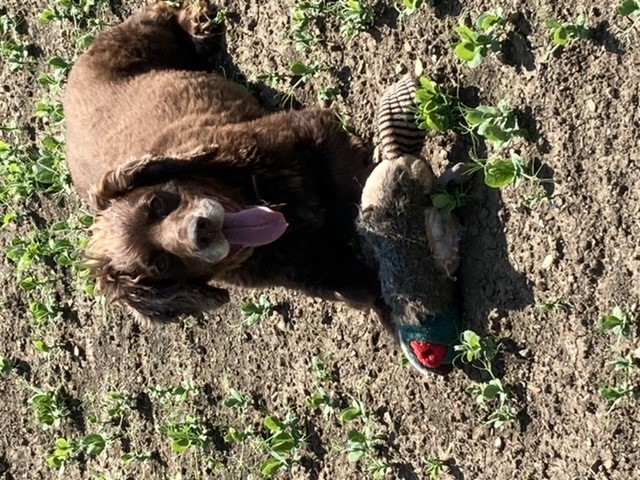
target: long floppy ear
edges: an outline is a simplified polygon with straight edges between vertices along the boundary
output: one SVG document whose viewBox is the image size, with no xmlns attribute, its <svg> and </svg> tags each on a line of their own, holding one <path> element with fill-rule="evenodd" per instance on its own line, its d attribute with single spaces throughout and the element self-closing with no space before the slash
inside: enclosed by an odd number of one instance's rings
<svg viewBox="0 0 640 480">
<path fill-rule="evenodd" d="M 227 290 L 213 287 L 205 283 L 189 283 L 176 286 L 164 287 L 151 287 L 133 288 L 125 292 L 117 301 L 128 306 L 136 316 L 145 320 L 160 322 L 174 321 L 182 316 L 191 315 L 195 316 L 201 313 L 218 308 L 229 301 L 229 294 Z"/>
<path fill-rule="evenodd" d="M 105 210 L 109 205 L 110 201 L 125 194 L 134 188 L 152 185 L 183 176 L 204 173 L 204 169 L 211 166 L 211 161 L 218 151 L 218 147 L 214 146 L 203 150 L 193 152 L 179 158 L 173 157 L 147 155 L 139 159 L 132 160 L 104 174 L 98 183 L 91 188 L 89 194 L 89 202 L 94 211 Z"/>
</svg>

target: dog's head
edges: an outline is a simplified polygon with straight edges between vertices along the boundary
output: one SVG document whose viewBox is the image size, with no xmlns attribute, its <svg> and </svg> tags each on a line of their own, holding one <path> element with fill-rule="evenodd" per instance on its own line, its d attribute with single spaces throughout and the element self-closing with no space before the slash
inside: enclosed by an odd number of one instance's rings
<svg viewBox="0 0 640 480">
<path fill-rule="evenodd" d="M 237 190 L 205 174 L 206 166 L 196 158 L 183 160 L 155 158 L 146 158 L 131 162 L 106 174 L 91 192 L 90 200 L 97 213 L 88 248 L 85 253 L 85 262 L 92 272 L 98 287 L 107 297 L 128 305 L 140 316 L 154 320 L 171 320 L 183 315 L 193 315 L 216 308 L 229 300 L 228 291 L 209 285 L 210 280 L 238 266 L 250 256 L 254 247 L 274 242 L 288 226 L 281 214 L 265 207 L 247 206 Z"/>
</svg>

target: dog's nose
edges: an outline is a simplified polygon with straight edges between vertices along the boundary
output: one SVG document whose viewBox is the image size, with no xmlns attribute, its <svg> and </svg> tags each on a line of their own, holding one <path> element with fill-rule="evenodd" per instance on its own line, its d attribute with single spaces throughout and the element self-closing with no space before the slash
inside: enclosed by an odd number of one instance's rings
<svg viewBox="0 0 640 480">
<path fill-rule="evenodd" d="M 191 234 L 193 242 L 197 248 L 202 249 L 207 248 L 213 242 L 215 235 L 215 223 L 206 217 L 196 217 L 192 223 L 192 230 Z"/>
</svg>

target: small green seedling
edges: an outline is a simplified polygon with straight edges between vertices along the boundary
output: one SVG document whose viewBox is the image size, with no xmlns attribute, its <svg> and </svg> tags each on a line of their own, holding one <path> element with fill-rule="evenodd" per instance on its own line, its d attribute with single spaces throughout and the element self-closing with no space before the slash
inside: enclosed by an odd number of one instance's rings
<svg viewBox="0 0 640 480">
<path fill-rule="evenodd" d="M 207 427 L 204 424 L 200 419 L 191 415 L 187 415 L 183 421 L 177 422 L 169 421 L 164 423 L 160 426 L 159 431 L 170 439 L 170 447 L 173 452 L 182 455 L 193 447 L 207 448 L 211 441 Z"/>
<path fill-rule="evenodd" d="M 630 20 L 631 22 L 630 26 L 625 29 L 621 31 L 621 38 L 626 39 L 633 29 L 636 28 L 640 21 L 640 0 L 626 0 L 618 5 L 617 10 L 619 15 L 626 18 Z"/>
<path fill-rule="evenodd" d="M 515 153 L 511 153 L 509 160 L 505 160 L 500 158 L 480 159 L 476 158 L 471 155 L 473 161 L 468 166 L 469 175 L 479 170 L 483 171 L 485 184 L 490 187 L 499 189 L 511 185 L 517 187 L 524 180 L 541 183 L 547 181 L 537 177 L 535 172 L 532 172 L 531 164 L 525 165 L 522 157 Z"/>
<path fill-rule="evenodd" d="M 197 395 L 200 391 L 200 389 L 192 379 L 185 379 L 179 386 L 166 389 L 157 385 L 152 388 L 149 388 L 148 392 L 151 397 L 163 404 L 174 404 L 183 403 L 188 397 Z"/>
<path fill-rule="evenodd" d="M 122 462 L 125 466 L 130 465 L 136 463 L 141 463 L 151 458 L 151 452 L 129 452 L 124 454 L 120 457 Z"/>
<path fill-rule="evenodd" d="M 241 443 L 253 434 L 252 430 L 249 428 L 242 432 L 233 427 L 229 427 L 224 437 L 223 436 L 224 441 L 230 444 L 237 443 Z"/>
<path fill-rule="evenodd" d="M 497 106 L 481 105 L 475 108 L 465 107 L 461 107 L 467 130 L 483 137 L 493 145 L 498 150 L 502 149 L 509 145 L 512 140 L 517 137 L 525 137 L 525 131 L 519 127 L 518 119 L 515 111 L 511 109 L 506 101 L 501 100 Z"/>
<path fill-rule="evenodd" d="M 430 455 L 422 459 L 425 465 L 424 472 L 427 476 L 429 480 L 435 480 L 441 476 L 444 472 L 446 467 L 444 461 L 438 458 L 434 455 Z"/>
<path fill-rule="evenodd" d="M 320 41 L 320 36 L 317 28 L 315 22 L 325 14 L 327 9 L 324 0 L 309 0 L 296 2 L 293 9 L 291 20 L 291 36 L 294 42 L 294 48 L 297 50 L 309 50 L 316 46 Z"/>
<path fill-rule="evenodd" d="M 614 334 L 619 340 L 625 338 L 625 339 L 629 338 L 631 326 L 635 323 L 635 319 L 624 311 L 619 306 L 615 306 L 612 310 L 610 314 L 605 315 L 601 318 L 599 327 L 601 332 L 610 333 Z"/>
<path fill-rule="evenodd" d="M 62 348 L 55 341 L 50 344 L 46 343 L 43 339 L 35 339 L 31 341 L 35 350 L 40 353 L 47 357 L 54 351 L 59 348 Z"/>
<path fill-rule="evenodd" d="M 606 413 L 609 414 L 625 399 L 629 398 L 630 399 L 637 395 L 636 388 L 625 381 L 624 383 L 618 386 L 612 385 L 603 385 L 598 390 L 599 395 L 610 404 L 609 408 Z"/>
<path fill-rule="evenodd" d="M 393 466 L 383 459 L 378 458 L 371 461 L 367 467 L 367 471 L 371 476 L 375 480 L 380 480 L 386 478 L 393 472 Z"/>
<path fill-rule="evenodd" d="M 35 415 L 37 422 L 44 431 L 52 428 L 58 428 L 62 420 L 68 417 L 69 413 L 64 397 L 60 394 L 58 390 L 50 390 L 46 391 L 33 387 L 31 389 L 35 392 L 33 396 L 29 398 L 28 403 L 31 407 Z"/>
<path fill-rule="evenodd" d="M 447 93 L 435 82 L 426 77 L 420 77 L 419 81 L 420 85 L 416 90 L 415 94 L 416 108 L 416 119 L 419 128 L 424 130 L 431 129 L 440 132 L 446 131 L 453 126 L 454 120 L 453 112 L 456 105 L 455 99 Z"/>
<path fill-rule="evenodd" d="M 442 211 L 444 215 L 449 216 L 453 213 L 454 210 L 466 204 L 469 198 L 466 192 L 461 188 L 457 187 L 449 191 L 442 189 L 436 189 L 435 192 L 431 194 L 432 205 Z"/>
<path fill-rule="evenodd" d="M 491 52 L 496 53 L 501 50 L 501 46 L 500 42 L 505 32 L 506 20 L 503 15 L 502 9 L 499 8 L 494 11 L 483 14 L 474 22 L 473 29 L 463 24 L 454 28 L 460 39 L 453 46 L 454 54 L 471 68 L 475 68 L 480 65 L 485 57 Z"/>
<path fill-rule="evenodd" d="M 608 363 L 614 366 L 614 370 L 620 372 L 629 373 L 637 367 L 636 362 L 630 354 L 625 356 L 621 356 L 617 358 L 613 361 Z"/>
<path fill-rule="evenodd" d="M 573 304 L 569 301 L 565 299 L 559 298 L 554 299 L 550 299 L 542 301 L 537 302 L 536 306 L 539 308 L 542 313 L 546 314 L 555 311 L 561 311 L 568 312 L 573 309 Z"/>
<path fill-rule="evenodd" d="M 10 359 L 1 355 L 0 356 L 0 375 L 6 376 L 9 375 L 14 368 L 14 366 Z"/>
<path fill-rule="evenodd" d="M 398 3 L 396 3 L 396 7 L 402 15 L 407 16 L 413 15 L 421 6 L 426 1 L 422 0 L 402 0 Z"/>
<path fill-rule="evenodd" d="M 266 295 L 262 294 L 259 298 L 257 303 L 249 301 L 243 304 L 241 308 L 241 313 L 244 319 L 244 323 L 248 326 L 254 325 L 263 319 L 270 316 L 273 312 L 273 306 L 269 301 Z"/>
<path fill-rule="evenodd" d="M 223 401 L 223 406 L 230 408 L 234 408 L 242 410 L 245 410 L 248 406 L 250 402 L 250 398 L 234 389 L 230 387 L 227 397 Z"/>
<path fill-rule="evenodd" d="M 640 3 L 636 0 L 625 0 L 617 6 L 617 10 L 619 14 L 624 17 L 640 17 Z"/>
<path fill-rule="evenodd" d="M 46 461 L 49 466 L 55 468 L 64 469 L 69 461 L 76 459 L 83 453 L 90 457 L 94 457 L 100 454 L 107 446 L 108 440 L 104 435 L 96 433 L 87 435 L 81 441 L 68 440 L 64 437 L 58 438 L 55 443 L 53 452 L 47 456 Z"/>
<path fill-rule="evenodd" d="M 334 414 L 336 406 L 335 402 L 332 400 L 326 390 L 321 387 L 317 387 L 315 391 L 310 395 L 306 398 L 306 403 L 310 408 L 315 409 L 320 409 L 322 413 L 325 418 L 332 416 Z"/>
<path fill-rule="evenodd" d="M 305 440 L 297 429 L 295 418 L 288 418 L 284 421 L 280 421 L 275 415 L 268 415 L 263 419 L 263 423 L 270 435 L 264 443 L 265 448 L 269 454 L 269 458 L 261 465 L 260 471 L 263 477 L 270 478 L 280 469 L 290 470 L 294 463 L 298 463 L 301 459 L 300 450 Z"/>
<path fill-rule="evenodd" d="M 339 30 L 342 37 L 349 41 L 356 37 L 360 33 L 368 29 L 373 25 L 375 17 L 373 7 L 365 1 L 355 0 L 340 0 L 337 4 L 336 16 L 340 22 L 340 26 Z"/>
<path fill-rule="evenodd" d="M 456 358 L 477 368 L 481 371 L 488 373 L 491 380 L 467 387 L 465 391 L 475 396 L 476 403 L 489 411 L 484 424 L 495 428 L 499 428 L 516 418 L 507 387 L 494 375 L 492 364 L 501 347 L 490 337 L 481 337 L 472 331 L 468 330 L 462 333 L 460 337 L 460 344 L 453 348 L 459 352 Z"/>
<path fill-rule="evenodd" d="M 546 22 L 553 45 L 549 53 L 549 55 L 553 54 L 557 49 L 564 47 L 577 40 L 585 40 L 589 38 L 589 30 L 587 26 L 587 16 L 582 14 L 578 16 L 575 22 L 567 22 L 561 23 L 555 19 L 548 19 Z"/>
</svg>

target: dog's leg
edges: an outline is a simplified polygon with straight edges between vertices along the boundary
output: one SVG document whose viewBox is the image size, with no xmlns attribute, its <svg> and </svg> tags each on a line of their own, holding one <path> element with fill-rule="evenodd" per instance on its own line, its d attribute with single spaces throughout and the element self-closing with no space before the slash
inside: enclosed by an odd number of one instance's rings
<svg viewBox="0 0 640 480">
<path fill-rule="evenodd" d="M 97 36 L 84 61 L 95 63 L 92 70 L 99 71 L 115 80 L 132 76 L 152 70 L 171 69 L 199 70 L 206 68 L 206 59 L 203 54 L 206 49 L 205 45 L 213 44 L 215 39 L 222 35 L 222 27 L 213 21 L 218 10 L 207 2 L 202 2 L 178 9 L 159 3 L 138 14 L 131 17 L 119 25 L 104 32 Z"/>
</svg>

